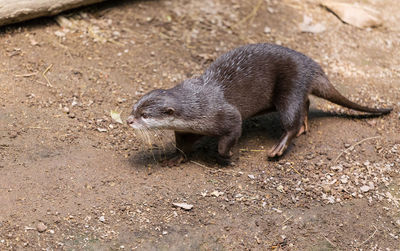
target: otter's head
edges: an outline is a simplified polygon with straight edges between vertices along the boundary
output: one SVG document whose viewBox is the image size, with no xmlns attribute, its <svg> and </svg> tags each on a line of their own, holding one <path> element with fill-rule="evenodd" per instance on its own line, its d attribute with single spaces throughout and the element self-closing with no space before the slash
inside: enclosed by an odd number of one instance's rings
<svg viewBox="0 0 400 251">
<path fill-rule="evenodd" d="M 172 129 L 174 122 L 179 116 L 179 112 L 177 109 L 177 105 L 178 101 L 169 91 L 157 89 L 150 92 L 143 96 L 133 107 L 131 114 L 127 120 L 128 125 L 135 129 Z"/>
</svg>

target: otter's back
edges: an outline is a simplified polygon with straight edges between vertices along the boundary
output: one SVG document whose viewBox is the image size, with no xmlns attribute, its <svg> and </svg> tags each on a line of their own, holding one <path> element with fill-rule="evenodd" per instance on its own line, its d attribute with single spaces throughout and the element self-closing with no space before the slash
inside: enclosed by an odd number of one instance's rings
<svg viewBox="0 0 400 251">
<path fill-rule="evenodd" d="M 227 101 L 237 107 L 243 118 L 248 118 L 273 106 L 273 95 L 276 88 L 280 88 L 279 83 L 295 77 L 300 72 L 308 72 L 312 69 L 318 66 L 313 60 L 302 54 L 293 50 L 281 46 L 270 44 L 253 44 L 236 48 L 223 55 L 210 65 L 203 75 L 203 79 L 206 84 L 214 84 L 222 86 L 224 92 L 224 96 Z M 281 86 L 283 89 L 288 87 Z"/>
</svg>

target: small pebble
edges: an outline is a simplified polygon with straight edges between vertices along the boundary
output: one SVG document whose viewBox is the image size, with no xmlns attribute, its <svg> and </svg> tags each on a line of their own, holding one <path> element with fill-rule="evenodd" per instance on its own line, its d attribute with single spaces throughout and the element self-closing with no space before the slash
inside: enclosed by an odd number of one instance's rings
<svg viewBox="0 0 400 251">
<path fill-rule="evenodd" d="M 100 222 L 105 222 L 105 216 L 100 216 L 99 219 Z"/>
<path fill-rule="evenodd" d="M 361 187 L 360 186 L 360 190 L 365 193 L 366 192 L 368 192 L 371 188 L 369 186 L 365 185 Z"/>
<path fill-rule="evenodd" d="M 348 182 L 348 177 L 344 175 L 342 176 L 341 176 L 340 180 L 342 184 L 347 184 Z"/>
<path fill-rule="evenodd" d="M 9 138 L 16 138 L 18 135 L 19 134 L 15 131 L 11 131 L 7 134 L 9 134 Z"/>
<path fill-rule="evenodd" d="M 281 185 L 280 184 L 277 188 L 278 191 L 282 193 L 284 192 L 284 187 Z"/>
<path fill-rule="evenodd" d="M 271 28 L 267 26 L 266 25 L 264 29 L 264 33 L 268 34 L 266 33 L 271 33 Z"/>
<path fill-rule="evenodd" d="M 65 33 L 61 31 L 55 31 L 54 34 L 58 37 L 62 38 L 65 37 Z"/>
<path fill-rule="evenodd" d="M 118 103 L 122 103 L 126 101 L 126 100 L 127 99 L 118 97 L 117 100 Z"/>
<path fill-rule="evenodd" d="M 324 193 L 330 193 L 331 191 L 331 189 L 329 185 L 323 185 L 322 188 Z"/>
<path fill-rule="evenodd" d="M 37 225 L 36 230 L 37 228 L 37 231 L 41 233 L 46 231 L 47 230 L 47 226 L 42 222 L 39 222 Z"/>
<path fill-rule="evenodd" d="M 186 203 L 171 203 L 176 207 L 177 207 L 181 208 L 185 210 L 191 210 L 193 207 L 194 206 Z"/>
<path fill-rule="evenodd" d="M 332 165 L 331 170 L 340 172 L 343 171 L 343 167 L 340 165 L 336 165 L 338 166 L 333 166 Z"/>
</svg>

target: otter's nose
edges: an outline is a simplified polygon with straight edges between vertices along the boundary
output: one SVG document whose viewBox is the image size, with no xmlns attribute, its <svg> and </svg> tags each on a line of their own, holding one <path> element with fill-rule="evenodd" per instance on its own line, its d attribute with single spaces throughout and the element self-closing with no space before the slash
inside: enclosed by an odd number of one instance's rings
<svg viewBox="0 0 400 251">
<path fill-rule="evenodd" d="M 129 116 L 127 120 L 127 124 L 130 125 L 134 123 L 135 121 L 135 120 L 134 116 Z"/>
</svg>

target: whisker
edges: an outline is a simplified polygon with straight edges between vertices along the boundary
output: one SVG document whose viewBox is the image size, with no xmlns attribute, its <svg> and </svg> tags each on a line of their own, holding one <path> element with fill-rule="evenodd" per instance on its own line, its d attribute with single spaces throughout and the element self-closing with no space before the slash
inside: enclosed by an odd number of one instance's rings
<svg viewBox="0 0 400 251">
<path fill-rule="evenodd" d="M 150 151 L 153 158 L 157 163 L 156 154 L 159 159 L 165 159 L 167 156 L 167 150 L 171 145 L 177 149 L 175 143 L 175 137 L 171 138 L 172 134 L 165 130 L 159 129 L 150 129 L 146 127 L 141 127 L 136 129 L 138 138 L 142 141 L 141 148 L 146 151 Z M 180 149 L 177 150 L 184 154 Z"/>
</svg>

